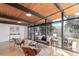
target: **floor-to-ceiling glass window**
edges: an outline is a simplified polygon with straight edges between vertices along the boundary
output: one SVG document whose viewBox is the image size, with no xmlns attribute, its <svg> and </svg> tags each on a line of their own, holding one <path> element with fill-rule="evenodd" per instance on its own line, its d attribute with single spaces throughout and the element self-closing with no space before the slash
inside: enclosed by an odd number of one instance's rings
<svg viewBox="0 0 79 59">
<path fill-rule="evenodd" d="M 62 41 L 61 36 L 61 22 L 55 22 L 57 23 L 52 23 L 52 28 L 53 26 L 52 32 L 53 36 L 53 40 L 55 40 L 55 41 L 54 45 L 58 47 L 61 47 L 62 42 L 61 44 Z"/>
<path fill-rule="evenodd" d="M 30 32 L 30 28 L 29 25 L 27 29 L 29 30 L 27 32 L 28 36 L 28 40 L 32 39 L 31 38 Z"/>
<path fill-rule="evenodd" d="M 73 20 L 68 20 L 64 21 L 64 39 L 63 40 L 64 44 L 63 45 L 65 49 L 71 50 L 77 52 L 79 52 L 79 19 L 71 19 Z M 73 15 L 68 18 L 74 18 L 79 17 L 78 15 Z"/>
<path fill-rule="evenodd" d="M 46 25 L 42 25 L 31 27 L 30 29 L 31 33 L 30 31 L 31 39 L 32 40 L 39 40 L 40 41 L 43 35 L 44 37 L 46 33 L 46 35 L 47 39 L 46 41 L 47 41 L 53 40 L 54 42 L 52 45 L 54 46 L 61 47 L 61 43 L 62 45 L 61 40 L 62 42 L 61 35 L 61 22 L 57 22 L 49 24 L 47 24 L 45 29 L 45 26 Z M 44 31 L 46 30 L 46 32 Z M 47 28 L 47 31 L 46 29 Z"/>
<path fill-rule="evenodd" d="M 33 40 L 34 40 L 34 33 L 35 35 L 34 31 L 34 27 L 30 27 L 30 39 Z"/>
<path fill-rule="evenodd" d="M 71 19 L 70 21 L 70 18 L 75 18 L 79 16 L 73 16 L 75 15 L 71 16 L 71 17 L 67 19 L 66 17 L 67 20 L 63 19 L 66 21 L 63 21 L 63 45 L 62 44 L 62 24 L 61 20 L 59 21 L 55 21 L 51 23 L 53 24 L 47 24 L 46 28 L 47 26 L 47 31 L 46 34 L 47 32 L 47 37 L 50 37 L 51 35 L 53 41 L 54 40 L 55 41 L 54 46 L 61 47 L 63 46 L 64 50 L 65 49 L 77 52 L 79 52 L 79 19 Z M 34 40 L 34 38 L 36 40 L 40 40 L 43 35 L 45 35 L 45 29 L 46 31 L 45 25 L 41 25 L 39 26 L 31 27 L 31 39 Z M 34 37 L 35 35 L 35 38 Z M 48 39 L 49 38 L 47 38 L 47 39 Z"/>
<path fill-rule="evenodd" d="M 39 26 L 35 26 L 35 39 L 34 37 L 35 41 L 42 39 L 41 38 L 41 34 Z"/>
<path fill-rule="evenodd" d="M 45 30 L 45 25 L 38 25 L 40 26 L 35 26 L 35 40 L 39 40 L 40 41 L 43 35 L 44 36 L 45 36 L 45 32 L 46 28 Z"/>
<path fill-rule="evenodd" d="M 45 26 L 44 25 L 42 26 L 36 26 L 30 27 L 30 32 L 31 40 L 41 40 L 41 38 L 44 34 L 45 36 Z"/>
<path fill-rule="evenodd" d="M 43 36 L 46 36 L 47 39 L 45 40 L 48 41 L 52 38 L 49 37 L 53 36 L 52 33 L 52 28 L 53 30 L 52 24 L 47 24 L 45 28 L 45 25 L 41 25 L 32 27 L 30 28 L 31 30 L 31 39 L 37 41 L 43 41 L 41 40 Z M 46 29 L 47 29 L 47 30 L 46 31 Z"/>
</svg>

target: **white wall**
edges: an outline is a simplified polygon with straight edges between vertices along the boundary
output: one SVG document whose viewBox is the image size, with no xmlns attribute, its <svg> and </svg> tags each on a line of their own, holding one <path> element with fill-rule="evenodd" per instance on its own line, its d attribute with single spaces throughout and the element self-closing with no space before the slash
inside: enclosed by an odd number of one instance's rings
<svg viewBox="0 0 79 59">
<path fill-rule="evenodd" d="M 8 37 L 9 33 L 9 25 L 7 24 L 0 24 L 0 42 L 7 41 L 9 40 L 9 35 Z"/>
<path fill-rule="evenodd" d="M 10 32 L 9 34 L 10 30 L 9 32 L 10 28 L 9 30 L 10 26 L 14 26 L 9 24 L 1 24 L 0 22 L 0 42 L 7 41 L 9 41 L 9 36 Z M 20 27 L 21 39 L 24 39 L 25 37 L 25 33 L 24 35 L 25 31 L 25 26 L 15 25 L 15 26 L 19 26 Z M 26 28 L 26 38 L 27 36 L 27 26 Z"/>
</svg>

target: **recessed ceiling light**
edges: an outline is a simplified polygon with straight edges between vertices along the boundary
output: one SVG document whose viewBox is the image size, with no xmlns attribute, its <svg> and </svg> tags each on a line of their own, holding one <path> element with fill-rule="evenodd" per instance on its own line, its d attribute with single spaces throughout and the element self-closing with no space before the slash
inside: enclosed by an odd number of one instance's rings
<svg viewBox="0 0 79 59">
<path fill-rule="evenodd" d="M 23 23 L 20 21 L 16 22 L 19 23 Z"/>
<path fill-rule="evenodd" d="M 32 14 L 31 13 L 27 13 L 26 16 L 32 16 Z"/>
</svg>

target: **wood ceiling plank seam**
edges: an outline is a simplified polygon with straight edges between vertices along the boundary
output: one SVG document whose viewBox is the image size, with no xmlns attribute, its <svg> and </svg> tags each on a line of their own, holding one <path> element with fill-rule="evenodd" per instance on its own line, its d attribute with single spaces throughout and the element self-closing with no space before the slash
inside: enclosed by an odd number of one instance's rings
<svg viewBox="0 0 79 59">
<path fill-rule="evenodd" d="M 31 9 L 33 11 L 43 16 L 44 17 L 40 19 L 42 19 L 46 17 L 41 14 L 35 11 L 34 10 L 34 9 L 38 9 L 38 8 L 37 4 L 34 8 L 33 6 L 33 10 Z M 40 4 L 39 3 L 39 5 L 40 5 Z M 26 6 L 26 8 L 27 8 L 27 7 Z"/>
<path fill-rule="evenodd" d="M 41 7 L 41 9 L 44 9 L 45 7 L 41 6 L 41 3 L 40 6 L 39 5 L 37 5 L 37 8 L 32 9 L 35 10 L 35 9 L 39 11 Z M 39 14 L 41 14 L 40 12 Z M 39 6 L 39 9 L 38 6 Z M 42 10 L 42 11 L 44 11 Z"/>
<path fill-rule="evenodd" d="M 7 19 L 15 20 L 19 21 L 23 21 L 25 20 L 21 19 L 14 17 L 3 14 L 0 14 L 0 17 L 9 18 Z M 18 20 L 18 19 L 19 19 L 20 20 Z M 27 21 L 25 21 L 25 22 L 26 22 Z"/>
<path fill-rule="evenodd" d="M 33 10 L 39 8 L 37 7 L 41 4 L 37 5 L 33 8 Z"/>
<path fill-rule="evenodd" d="M 21 14 L 17 16 L 20 17 L 25 13 L 20 13 Z M 28 21 L 26 18 L 21 18 L 23 19 Z M 32 24 L 33 22 L 30 21 Z M 30 18 L 29 20 L 31 20 Z M 25 17 L 25 16 L 24 15 L 24 17 Z"/>
<path fill-rule="evenodd" d="M 15 17 L 19 17 L 17 16 L 17 13 L 15 13 L 15 15 L 14 15 Z M 16 12 L 18 12 L 17 9 Z M 21 13 L 19 12 L 19 13 Z M 15 8 L 16 9 L 16 8 Z M 16 16 L 15 15 L 16 15 Z"/>
<path fill-rule="evenodd" d="M 61 6 L 59 3 L 54 3 L 54 4 L 60 12 L 64 12 L 62 7 Z M 64 14 L 64 16 L 66 16 L 65 13 Z"/>
<path fill-rule="evenodd" d="M 22 17 L 20 16 L 24 13 L 21 13 L 18 15 L 18 17 Z"/>
<path fill-rule="evenodd" d="M 60 11 L 59 7 L 56 6 L 55 3 L 53 3 L 59 11 Z M 51 19 L 46 19 L 49 20 Z M 51 20 L 53 20 L 52 18 Z M 47 16 L 47 18 L 48 18 L 48 17 Z M 38 22 L 39 22 L 39 21 L 38 20 Z"/>
<path fill-rule="evenodd" d="M 66 15 L 70 16 L 71 15 L 78 14 L 79 12 L 79 7 L 78 9 L 79 5 L 77 5 L 69 9 L 65 10 Z M 67 13 L 68 12 L 70 13 Z"/>
<path fill-rule="evenodd" d="M 45 17 L 47 17 L 47 18 L 53 15 L 56 15 L 54 14 L 61 12 L 59 11 L 56 12 L 51 14 Z M 64 9 L 62 10 L 65 10 L 74 6 L 78 5 L 78 3 L 75 4 Z"/>
<path fill-rule="evenodd" d="M 71 15 L 79 12 L 79 7 L 78 9 L 79 3 L 77 3 L 77 5 L 67 9 L 64 11 L 65 15 Z M 71 14 L 66 13 L 69 12 Z M 77 8 L 74 7 L 78 6 L 77 7 Z"/>
<path fill-rule="evenodd" d="M 54 10 L 55 13 L 57 9 L 55 9 L 56 7 L 53 6 L 52 8 L 51 4 L 48 3 L 43 4 L 41 3 L 41 5 L 35 5 L 35 6 L 38 6 L 38 8 L 37 9 L 31 8 L 32 10 L 35 10 L 36 12 L 38 12 L 43 15 L 43 14 L 47 14 L 47 15 L 50 14 L 51 12 L 53 12 L 52 9 Z M 46 7 L 47 6 L 47 7 Z M 48 11 L 48 12 L 47 11 Z M 44 13 L 45 12 L 45 13 Z M 46 16 L 46 15 L 45 15 Z"/>
<path fill-rule="evenodd" d="M 35 24 L 35 21 L 39 21 L 37 20 L 34 21 Z M 36 8 L 38 7 L 37 5 Z M 34 8 L 35 10 L 35 7 Z"/>
<path fill-rule="evenodd" d="M 25 12 L 29 12 L 36 16 L 41 18 L 45 18 L 46 17 L 32 10 L 21 5 L 16 3 L 12 4 L 13 3 L 6 3 L 6 4 L 14 7 L 19 9 L 20 10 L 24 11 Z"/>
</svg>

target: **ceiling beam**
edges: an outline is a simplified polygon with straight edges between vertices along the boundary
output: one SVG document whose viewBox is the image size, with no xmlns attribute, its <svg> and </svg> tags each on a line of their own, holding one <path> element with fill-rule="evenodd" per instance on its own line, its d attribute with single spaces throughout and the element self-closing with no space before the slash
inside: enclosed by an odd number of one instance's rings
<svg viewBox="0 0 79 59">
<path fill-rule="evenodd" d="M 15 17 L 10 16 L 3 14 L 0 13 L 0 17 L 5 18 L 12 20 L 21 21 L 23 21 L 27 23 L 32 23 L 26 20 Z"/>
<path fill-rule="evenodd" d="M 42 15 L 28 8 L 16 3 L 4 3 L 6 4 L 13 7 L 23 11 L 29 13 L 30 13 L 40 18 L 44 19 L 46 17 Z"/>
<path fill-rule="evenodd" d="M 70 6 L 64 9 L 63 10 L 63 11 L 68 9 L 79 4 L 79 3 L 77 3 L 75 4 Z M 61 11 L 57 11 L 57 12 L 51 14 L 45 17 L 49 17 L 56 14 L 60 12 Z"/>
<path fill-rule="evenodd" d="M 63 10 L 60 5 L 59 3 L 53 3 L 60 12 L 63 12 Z"/>
<path fill-rule="evenodd" d="M 0 23 L 7 24 L 19 25 L 27 26 L 29 24 L 19 23 L 15 22 L 17 23 L 9 21 L 4 21 L 0 20 Z"/>
<path fill-rule="evenodd" d="M 63 20 L 63 21 L 72 20 L 79 19 L 79 17 L 74 17 L 76 18 L 68 18 Z M 31 25 L 31 27 L 38 26 L 45 25 L 45 23 L 41 23 L 43 24 Z M 61 20 L 53 22 L 49 22 L 46 24 L 49 24 L 61 22 Z"/>
</svg>

